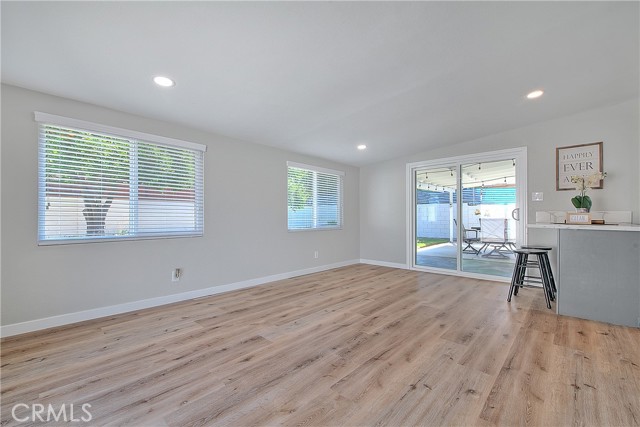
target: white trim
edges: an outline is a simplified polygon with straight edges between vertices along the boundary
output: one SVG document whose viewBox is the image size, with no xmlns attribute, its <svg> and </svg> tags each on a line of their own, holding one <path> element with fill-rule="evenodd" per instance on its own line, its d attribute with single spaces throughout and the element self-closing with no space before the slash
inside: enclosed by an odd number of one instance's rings
<svg viewBox="0 0 640 427">
<path fill-rule="evenodd" d="M 38 246 L 55 246 L 71 244 L 101 243 L 108 242 L 132 241 L 145 240 L 171 239 L 180 238 L 196 238 L 204 236 L 204 229 L 202 232 L 187 234 L 174 234 L 170 233 L 166 234 L 152 234 L 128 236 L 107 236 L 100 238 L 80 238 L 58 239 L 54 239 L 38 240 L 37 242 Z"/>
<path fill-rule="evenodd" d="M 407 270 L 437 274 L 449 275 L 488 281 L 509 283 L 512 277 L 506 277 L 486 275 L 466 272 L 458 272 L 454 270 L 450 270 L 434 268 L 424 267 L 417 268 L 409 266 L 405 264 L 388 262 L 384 261 L 364 259 L 360 259 L 360 263 L 365 264 L 374 265 Z"/>
<path fill-rule="evenodd" d="M 405 264 L 388 262 L 384 261 L 365 259 L 360 259 L 360 263 L 365 264 L 381 266 L 393 268 L 403 269 L 407 270 L 410 268 Z"/>
<path fill-rule="evenodd" d="M 518 231 L 516 245 L 526 245 L 527 233 L 526 224 L 528 223 L 527 212 L 527 146 L 508 149 L 485 152 L 417 162 L 407 163 L 406 168 L 406 242 L 407 246 L 406 250 L 407 264 L 412 269 L 420 271 L 429 271 L 466 277 L 502 281 L 498 276 L 490 276 L 466 273 L 461 270 L 428 269 L 416 268 L 415 263 L 415 246 L 414 242 L 415 224 L 415 193 L 413 189 L 413 171 L 418 168 L 431 167 L 435 168 L 456 165 L 457 171 L 463 163 L 478 162 L 483 162 L 514 158 L 516 162 L 516 205 L 519 209 Z M 461 217 L 462 204 L 458 203 L 457 217 Z M 457 254 L 458 260 L 457 264 L 460 265 L 461 257 L 460 249 Z M 460 235 L 462 225 L 459 221 L 458 228 L 458 235 Z M 460 186 L 461 178 L 458 173 L 457 181 Z M 458 239 L 458 244 L 461 248 L 461 239 Z"/>
<path fill-rule="evenodd" d="M 415 194 L 410 194 L 413 190 L 413 167 L 411 162 L 406 165 L 406 185 L 405 187 L 406 203 L 406 264 L 409 270 L 414 263 L 416 248 L 414 243 L 415 215 Z"/>
<path fill-rule="evenodd" d="M 290 167 L 309 170 L 321 173 L 332 174 L 341 176 L 345 176 L 345 172 L 337 170 L 326 168 L 310 165 L 289 161 L 287 161 L 287 167 Z"/>
<path fill-rule="evenodd" d="M 526 153 L 528 147 L 524 146 L 525 147 L 519 147 L 507 149 L 463 155 L 444 158 L 440 158 L 435 160 L 423 161 L 408 163 L 408 166 L 412 168 L 425 167 L 425 166 L 432 167 L 436 167 L 442 165 L 449 166 L 453 163 L 463 163 L 494 160 L 498 157 L 511 158 Z"/>
<path fill-rule="evenodd" d="M 356 259 L 299 270 L 222 285 L 175 294 L 141 300 L 131 302 L 49 317 L 18 323 L 0 326 L 0 337 L 5 337 L 76 323 L 148 308 L 156 307 L 172 303 L 248 288 L 272 282 L 346 266 L 356 264 L 361 261 Z"/>
<path fill-rule="evenodd" d="M 36 122 L 74 128 L 78 130 L 86 130 L 145 141 L 168 146 L 185 148 L 203 152 L 206 152 L 207 146 L 205 145 L 162 136 L 126 129 L 66 117 L 35 111 L 34 116 Z"/>
<path fill-rule="evenodd" d="M 437 268 L 423 267 L 410 267 L 409 270 L 421 272 L 440 274 L 447 275 L 455 276 L 488 281 L 510 283 L 512 277 L 497 276 L 487 275 L 462 271 L 442 269 Z"/>
<path fill-rule="evenodd" d="M 518 225 L 521 227 L 517 236 L 520 239 L 516 241 L 516 245 L 522 246 L 527 244 L 527 240 L 528 236 L 527 232 L 528 216 L 528 186 L 527 182 L 528 176 L 528 154 L 527 147 L 521 147 L 519 155 L 514 158 L 519 162 L 524 158 L 525 160 L 520 165 L 516 164 L 516 205 L 519 209 L 518 214 Z"/>
</svg>

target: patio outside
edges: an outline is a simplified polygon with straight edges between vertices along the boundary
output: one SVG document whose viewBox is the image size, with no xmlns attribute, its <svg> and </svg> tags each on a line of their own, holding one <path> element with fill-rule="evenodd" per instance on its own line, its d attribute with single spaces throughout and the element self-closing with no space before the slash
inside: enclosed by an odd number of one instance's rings
<svg viewBox="0 0 640 427">
<path fill-rule="evenodd" d="M 467 188 L 463 190 L 462 224 L 465 231 L 462 244 L 463 250 L 461 271 L 504 277 L 511 277 L 515 258 L 511 250 L 515 247 L 515 221 L 509 218 L 515 206 L 515 188 L 511 186 L 495 186 L 497 187 Z M 457 207 L 456 192 L 436 191 L 418 189 L 416 211 L 416 239 L 417 243 L 415 264 L 419 266 L 457 270 Z"/>
</svg>

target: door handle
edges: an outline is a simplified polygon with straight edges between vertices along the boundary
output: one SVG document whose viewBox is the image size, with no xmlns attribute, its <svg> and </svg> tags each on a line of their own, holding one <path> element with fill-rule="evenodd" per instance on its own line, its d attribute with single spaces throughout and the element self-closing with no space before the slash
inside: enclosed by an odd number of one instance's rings
<svg viewBox="0 0 640 427">
<path fill-rule="evenodd" d="M 516 208 L 512 210 L 511 215 L 514 220 L 519 221 L 520 219 L 519 213 L 520 209 L 521 208 Z"/>
</svg>

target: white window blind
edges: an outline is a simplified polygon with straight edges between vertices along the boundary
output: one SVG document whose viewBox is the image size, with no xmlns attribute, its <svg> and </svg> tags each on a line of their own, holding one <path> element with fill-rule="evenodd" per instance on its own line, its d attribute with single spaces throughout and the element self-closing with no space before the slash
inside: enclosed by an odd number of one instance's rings
<svg viewBox="0 0 640 427">
<path fill-rule="evenodd" d="M 170 139 L 159 137 L 162 143 L 127 137 L 114 128 L 119 135 L 50 123 L 56 117 L 37 112 L 36 119 L 46 119 L 39 126 L 39 210 L 38 239 L 40 244 L 80 242 L 138 238 L 196 236 L 203 236 L 203 173 L 204 149 L 198 149 L 198 144 L 186 143 L 173 145 L 166 142 Z M 85 122 L 87 128 L 98 127 Z M 154 136 L 145 134 L 150 140 Z M 72 119 L 67 120 L 82 124 Z"/>
<path fill-rule="evenodd" d="M 334 229 L 342 227 L 343 215 L 343 208 L 342 193 L 344 172 L 315 167 L 291 162 L 287 162 L 288 172 L 288 230 L 324 229 Z"/>
</svg>

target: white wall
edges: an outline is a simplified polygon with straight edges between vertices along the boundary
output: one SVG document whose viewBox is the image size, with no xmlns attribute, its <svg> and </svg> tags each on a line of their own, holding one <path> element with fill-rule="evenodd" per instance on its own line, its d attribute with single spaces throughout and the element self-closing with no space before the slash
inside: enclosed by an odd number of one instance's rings
<svg viewBox="0 0 640 427">
<path fill-rule="evenodd" d="M 357 168 L 295 154 L 269 147 L 243 142 L 169 123 L 152 120 L 11 86 L 2 85 L 2 167 L 1 171 L 2 281 L 1 324 L 6 325 L 200 289 L 309 268 L 359 259 L 359 172 Z M 205 157 L 205 237 L 187 238 L 48 246 L 37 247 L 37 126 L 33 119 L 34 110 L 205 144 L 209 147 Z M 286 164 L 288 160 L 345 171 L 344 194 L 344 225 L 343 230 L 299 232 L 287 232 Z M 173 267 L 183 267 L 184 275 L 180 282 L 171 283 L 170 274 Z M 319 250 L 319 259 L 313 259 L 314 250 Z"/>
<path fill-rule="evenodd" d="M 594 210 L 633 210 L 634 222 L 640 223 L 640 176 L 637 165 L 640 159 L 639 112 L 637 99 L 623 103 L 377 164 L 360 169 L 236 140 L 165 122 L 157 121 L 2 84 L 1 227 L 2 326 L 53 316 L 201 289 L 298 270 L 360 259 L 406 263 L 406 163 L 522 146 L 528 146 L 528 199 L 532 191 L 544 191 L 544 202 L 529 202 L 529 220 L 534 221 L 536 210 L 570 210 L 572 191 L 555 192 L 555 147 L 600 141 L 604 141 L 604 168 L 609 173 L 604 190 L 593 190 Z M 41 111 L 205 144 L 209 147 L 205 159 L 205 237 L 201 238 L 99 243 L 38 247 L 36 243 L 37 209 L 37 128 L 32 111 Z M 286 227 L 286 160 L 312 164 L 345 171 L 344 230 L 288 233 Z M 183 267 L 185 275 L 178 284 L 169 281 L 172 267 Z M 312 258 L 314 250 L 319 250 L 319 259 Z M 256 205 L 266 206 L 260 211 L 251 208 Z"/>
<path fill-rule="evenodd" d="M 363 259 L 406 264 L 406 163 L 526 146 L 528 151 L 528 201 L 534 191 L 544 193 L 544 202 L 528 202 L 528 217 L 530 222 L 535 222 L 535 211 L 546 210 L 573 210 L 570 200 L 574 191 L 555 191 L 555 147 L 603 141 L 604 170 L 609 173 L 602 190 L 594 190 L 589 193 L 593 201 L 593 211 L 609 210 L 632 211 L 635 224 L 640 222 L 640 182 L 638 161 L 640 148 L 639 116 L 640 112 L 638 98 L 617 105 L 609 106 L 477 139 L 459 144 L 438 148 L 415 155 L 400 158 L 364 167 L 360 171 L 360 222 L 361 232 L 360 255 Z M 548 241 L 548 237 L 531 236 L 530 242 Z"/>
</svg>

